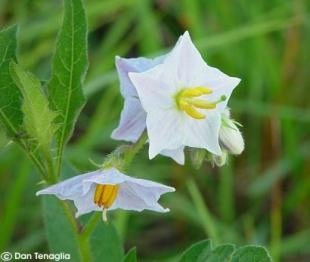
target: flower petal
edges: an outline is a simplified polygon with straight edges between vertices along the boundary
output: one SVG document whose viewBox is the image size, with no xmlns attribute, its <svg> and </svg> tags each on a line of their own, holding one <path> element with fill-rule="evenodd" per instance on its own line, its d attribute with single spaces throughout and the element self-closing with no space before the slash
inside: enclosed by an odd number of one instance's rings
<svg viewBox="0 0 310 262">
<path fill-rule="evenodd" d="M 184 131 L 183 126 L 184 118 L 182 113 L 175 109 L 176 110 L 158 110 L 154 112 L 148 114 L 146 122 L 150 146 L 149 147 L 149 155 L 150 159 L 154 158 L 158 154 L 164 150 L 172 150 L 177 149 L 184 145 L 182 142 L 183 141 Z"/>
<path fill-rule="evenodd" d="M 127 210 L 141 211 L 146 209 L 158 212 L 168 212 L 169 210 L 162 207 L 158 202 L 161 195 L 168 192 L 174 192 L 176 189 L 169 187 L 147 180 L 130 178 L 130 179 L 120 185 L 120 188 L 118 196 L 115 202 L 110 209 L 114 209 L 121 208 Z"/>
<path fill-rule="evenodd" d="M 175 160 L 178 164 L 183 165 L 184 165 L 185 159 L 184 150 L 184 146 L 179 147 L 181 148 L 169 150 L 168 149 L 164 150 L 161 151 L 160 154 L 171 158 Z"/>
<path fill-rule="evenodd" d="M 219 143 L 219 131 L 221 122 L 221 118 L 219 113 L 215 112 L 210 112 L 204 120 L 198 120 L 191 118 L 185 118 L 184 127 L 185 133 L 183 141 L 183 144 L 191 147 L 200 148 L 204 148 L 212 153 L 217 155 L 221 155 L 221 149 Z"/>
<path fill-rule="evenodd" d="M 127 176 L 123 174 L 115 168 L 109 168 L 111 169 L 106 169 L 102 170 L 95 175 L 82 181 L 84 194 L 86 194 L 91 188 L 93 184 L 102 184 L 102 185 L 106 184 L 113 185 L 120 184 L 126 181 L 126 180 L 128 176 Z"/>
<path fill-rule="evenodd" d="M 159 64 L 164 60 L 165 56 L 160 56 L 153 59 L 143 58 L 145 57 L 133 58 L 122 58 L 117 56 L 115 60 L 115 62 L 120 81 L 120 87 L 121 93 L 125 98 L 128 97 L 136 97 L 137 93 L 135 88 L 129 78 L 128 75 L 129 72 L 142 72 L 147 70 Z"/>
<path fill-rule="evenodd" d="M 73 200 L 79 196 L 83 195 L 84 193 L 82 184 L 83 180 L 88 179 L 99 174 L 101 172 L 99 171 L 96 171 L 92 172 L 76 176 L 73 177 L 56 184 L 39 191 L 36 194 L 37 196 L 45 194 L 51 194 L 56 195 L 59 199 L 63 200 L 68 199 Z"/>
<path fill-rule="evenodd" d="M 118 126 L 112 133 L 111 137 L 116 140 L 124 140 L 130 142 L 136 142 L 141 135 L 144 130 L 146 126 L 146 113 L 142 107 L 140 101 L 136 98 L 127 98 L 125 100 L 124 107 L 122 111 L 120 121 Z"/>
<path fill-rule="evenodd" d="M 206 65 L 201 55 L 193 43 L 187 30 L 179 39 L 179 40 L 173 49 L 169 54 L 163 63 L 165 75 L 162 79 L 172 78 L 176 79 L 175 81 L 179 86 L 179 88 L 195 86 L 200 86 L 200 76 L 203 69 Z"/>
<path fill-rule="evenodd" d="M 92 185 L 90 189 L 85 195 L 77 197 L 74 199 L 74 203 L 77 209 L 77 213 L 76 211 L 75 217 L 79 217 L 80 216 L 88 213 L 94 211 L 102 211 L 102 208 L 101 208 L 97 205 L 94 203 L 94 196 L 96 185 Z"/>
<path fill-rule="evenodd" d="M 175 89 L 166 83 L 162 82 L 160 78 L 153 78 L 153 74 L 154 70 L 157 72 L 162 65 L 158 65 L 153 69 L 146 72 L 140 73 L 129 73 L 130 78 L 136 88 L 142 105 L 145 111 L 148 112 L 160 109 L 167 109 L 175 106 L 174 95 Z"/>
</svg>

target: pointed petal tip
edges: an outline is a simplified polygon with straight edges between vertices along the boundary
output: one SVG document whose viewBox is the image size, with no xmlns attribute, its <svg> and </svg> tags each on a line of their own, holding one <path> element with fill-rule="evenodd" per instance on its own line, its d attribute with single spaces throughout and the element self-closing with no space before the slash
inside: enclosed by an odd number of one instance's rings
<svg viewBox="0 0 310 262">
<path fill-rule="evenodd" d="M 170 190 L 167 192 L 175 192 L 177 190 L 175 188 L 171 187 L 170 186 Z"/>
<path fill-rule="evenodd" d="M 190 39 L 190 35 L 188 30 L 186 30 L 183 34 L 183 36 L 189 37 Z"/>
</svg>

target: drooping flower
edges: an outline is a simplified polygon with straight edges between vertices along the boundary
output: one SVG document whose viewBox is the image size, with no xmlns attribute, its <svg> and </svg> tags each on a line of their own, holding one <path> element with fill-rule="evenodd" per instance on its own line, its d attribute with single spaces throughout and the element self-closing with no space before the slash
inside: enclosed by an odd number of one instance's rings
<svg viewBox="0 0 310 262">
<path fill-rule="evenodd" d="M 138 58 L 127 58 L 116 57 L 116 66 L 120 82 L 120 91 L 125 100 L 118 127 L 113 131 L 111 137 L 116 140 L 122 140 L 130 142 L 136 142 L 142 134 L 146 127 L 146 113 L 143 109 L 136 90 L 128 76 L 128 72 L 143 72 L 154 67 L 155 66 L 162 63 L 165 57 L 166 56 L 160 56 L 154 59 L 150 59 L 142 57 Z M 183 145 L 179 149 L 175 150 L 162 150 L 159 154 L 170 157 L 180 164 L 184 164 L 184 156 Z"/>
<path fill-rule="evenodd" d="M 106 211 L 117 209 L 140 211 L 147 209 L 158 212 L 168 212 L 169 208 L 163 208 L 158 202 L 158 201 L 162 194 L 175 191 L 175 189 L 158 183 L 147 180 L 134 178 L 128 176 L 122 173 L 115 168 L 108 168 L 110 169 L 99 170 L 74 177 L 66 180 L 37 192 L 37 195 L 50 194 L 55 195 L 62 200 L 72 200 L 77 208 L 76 217 L 94 211 L 103 211 L 103 220 L 106 220 Z"/>
<path fill-rule="evenodd" d="M 207 65 L 192 42 L 187 31 L 179 40 L 171 52 L 165 57 L 163 61 L 147 71 L 137 72 L 130 72 L 129 77 L 137 92 L 143 108 L 146 113 L 146 124 L 150 146 L 149 149 L 149 157 L 152 158 L 164 150 L 183 150 L 184 146 L 199 148 L 203 148 L 216 155 L 222 154 L 219 142 L 219 136 L 221 121 L 221 114 L 226 107 L 229 98 L 233 90 L 239 83 L 241 79 L 228 76 L 217 69 Z"/>
</svg>

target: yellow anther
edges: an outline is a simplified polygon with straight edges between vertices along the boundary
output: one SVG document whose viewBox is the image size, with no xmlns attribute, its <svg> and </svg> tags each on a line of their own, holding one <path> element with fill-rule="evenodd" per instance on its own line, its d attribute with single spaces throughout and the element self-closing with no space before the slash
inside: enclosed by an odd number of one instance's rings
<svg viewBox="0 0 310 262">
<path fill-rule="evenodd" d="M 184 101 L 180 101 L 180 109 L 184 111 L 190 116 L 193 118 L 198 119 L 204 119 L 205 117 L 205 115 L 196 110 L 192 105 L 187 102 L 183 100 Z"/>
<path fill-rule="evenodd" d="M 182 91 L 181 95 L 184 97 L 196 97 L 207 94 L 211 94 L 212 92 L 212 90 L 208 88 L 200 86 L 192 88 L 188 88 Z"/>
<path fill-rule="evenodd" d="M 216 108 L 216 103 L 210 102 L 204 100 L 198 99 L 192 99 L 191 101 L 190 99 L 190 104 L 194 106 L 195 107 L 203 109 L 212 109 Z"/>
<path fill-rule="evenodd" d="M 204 114 L 197 110 L 198 109 L 212 109 L 216 108 L 216 105 L 221 102 L 225 100 L 226 100 L 226 96 L 221 96 L 217 101 L 211 102 L 208 101 L 204 99 L 198 99 L 197 97 L 208 94 L 212 94 L 212 90 L 208 88 L 201 86 L 196 87 L 184 89 L 179 92 L 175 97 L 178 108 L 183 111 L 188 115 L 195 119 L 203 119 L 207 117 Z"/>
<path fill-rule="evenodd" d="M 99 207 L 108 208 L 113 204 L 117 196 L 119 188 L 119 185 L 104 185 L 98 184 L 96 187 L 95 193 L 94 196 L 94 203 L 98 205 Z"/>
</svg>

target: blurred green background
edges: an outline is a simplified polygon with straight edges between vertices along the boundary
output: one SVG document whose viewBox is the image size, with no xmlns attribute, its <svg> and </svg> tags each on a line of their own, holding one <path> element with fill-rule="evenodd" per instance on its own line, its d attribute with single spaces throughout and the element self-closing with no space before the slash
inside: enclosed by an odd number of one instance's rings
<svg viewBox="0 0 310 262">
<path fill-rule="evenodd" d="M 260 244 L 268 247 L 275 261 L 310 261 L 310 95 L 310 16 L 310 1 L 268 0 L 255 1 L 167 0 L 88 0 L 86 4 L 89 23 L 89 52 L 90 66 L 84 90 L 89 100 L 80 117 L 73 137 L 66 151 L 66 157 L 75 168 L 81 172 L 94 169 L 88 158 L 99 162 L 121 142 L 110 140 L 110 133 L 117 125 L 123 101 L 120 95 L 114 64 L 115 55 L 128 57 L 143 56 L 151 57 L 163 53 L 174 45 L 179 35 L 188 30 L 208 64 L 219 68 L 229 75 L 240 77 L 242 81 L 235 91 L 229 103 L 234 118 L 243 124 L 242 130 L 247 147 L 241 156 L 230 158 L 229 164 L 221 169 L 212 167 L 207 163 L 198 171 L 193 168 L 187 156 L 186 166 L 182 167 L 163 157 L 148 161 L 146 148 L 139 154 L 130 170 L 129 175 L 147 178 L 172 185 L 178 188 L 176 193 L 164 196 L 162 203 L 171 209 L 170 214 L 160 215 L 149 212 L 140 213 L 113 211 L 111 220 L 115 225 L 127 248 L 137 245 L 139 261 L 171 261 L 189 245 L 208 236 L 204 217 L 209 211 L 214 219 L 217 243 Z M 35 192 L 40 188 L 38 175 L 19 148 L 8 141 L 0 129 L 0 249 L 21 252 L 48 251 L 41 214 L 40 199 L 35 197 Z M 20 64 L 39 75 L 43 81 L 49 78 L 50 62 L 58 29 L 62 18 L 62 1 L 10 0 L 0 0 L 0 24 L 2 29 L 15 23 L 20 24 L 19 37 Z M 198 183 L 200 194 L 185 183 L 192 178 Z"/>
</svg>

